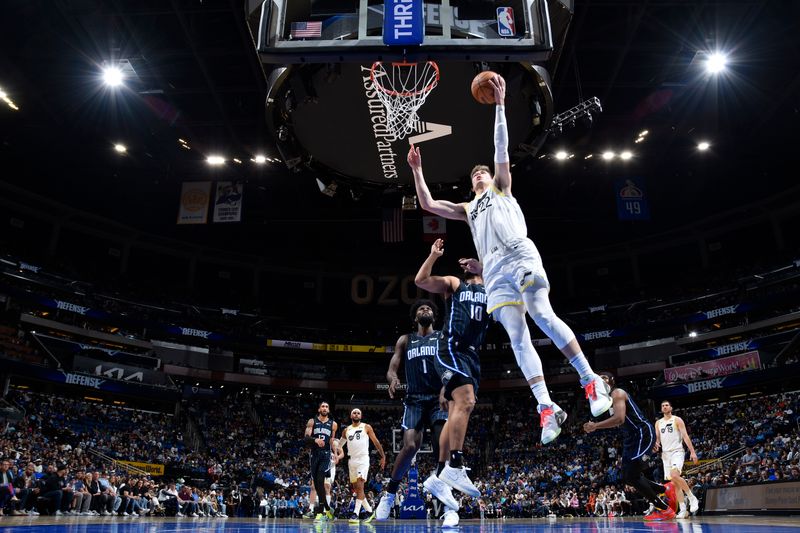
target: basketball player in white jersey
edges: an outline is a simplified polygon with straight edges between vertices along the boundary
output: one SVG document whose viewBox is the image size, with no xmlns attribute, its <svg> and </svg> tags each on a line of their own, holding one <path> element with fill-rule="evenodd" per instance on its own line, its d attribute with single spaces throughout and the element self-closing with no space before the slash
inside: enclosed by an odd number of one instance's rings
<svg viewBox="0 0 800 533">
<path fill-rule="evenodd" d="M 359 523 L 359 517 L 362 506 L 369 515 L 365 522 L 370 522 L 374 519 L 375 515 L 364 494 L 364 485 L 368 475 L 369 465 L 369 446 L 367 442 L 371 441 L 380 455 L 380 471 L 384 469 L 386 460 L 385 453 L 371 426 L 361 422 L 362 416 L 360 409 L 356 408 L 351 411 L 351 419 L 352 423 L 343 430 L 339 448 L 339 458 L 343 457 L 343 447 L 347 446 L 350 482 L 356 494 L 356 502 L 354 512 L 349 521 L 351 523 Z"/>
<path fill-rule="evenodd" d="M 690 453 L 690 460 L 695 464 L 698 459 L 691 440 L 686 430 L 684 421 L 679 417 L 673 415 L 671 403 L 666 400 L 661 403 L 661 411 L 664 416 L 655 422 L 656 438 L 656 443 L 654 447 L 654 451 L 662 450 L 662 460 L 664 468 L 664 479 L 673 482 L 676 490 L 676 497 L 680 507 L 677 518 L 687 518 L 688 514 L 684 497 L 684 492 L 690 503 L 689 513 L 696 513 L 699 507 L 698 500 L 691 490 L 686 481 L 681 477 L 681 473 L 685 458 L 685 451 L 682 444 L 685 443 Z"/>
<path fill-rule="evenodd" d="M 413 173 L 417 195 L 423 209 L 443 217 L 468 222 L 483 269 L 483 277 L 488 297 L 487 313 L 492 313 L 508 333 L 517 362 L 537 400 L 542 425 L 541 442 L 546 445 L 558 436 L 567 415 L 550 397 L 544 378 L 541 360 L 532 343 L 526 320 L 526 310 L 540 329 L 549 337 L 577 371 L 589 402 L 592 415 L 598 416 L 607 411 L 612 403 L 608 386 L 593 370 L 584 355 L 573 332 L 554 312 L 549 300 L 550 285 L 537 248 L 528 237 L 524 216 L 516 200 L 511 193 L 511 177 L 504 101 L 506 91 L 504 78 L 496 76 L 490 79 L 493 86 L 496 105 L 495 130 L 495 169 L 492 177 L 488 167 L 480 165 L 473 168 L 471 175 L 474 199 L 468 203 L 457 204 L 449 201 L 433 199 L 423 175 L 420 150 L 412 145 L 407 159 Z"/>
</svg>

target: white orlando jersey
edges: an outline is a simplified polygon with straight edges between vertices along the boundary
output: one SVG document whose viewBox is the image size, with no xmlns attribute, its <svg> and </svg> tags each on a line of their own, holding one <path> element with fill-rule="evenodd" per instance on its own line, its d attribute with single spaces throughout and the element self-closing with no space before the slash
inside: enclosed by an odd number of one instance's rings
<svg viewBox="0 0 800 533">
<path fill-rule="evenodd" d="M 467 221 L 470 227 L 475 247 L 480 259 L 485 263 L 487 256 L 503 249 L 512 248 L 521 241 L 527 239 L 527 229 L 524 216 L 515 198 L 504 193 L 493 186 L 467 204 L 466 211 Z"/>
<path fill-rule="evenodd" d="M 656 424 L 660 437 L 662 452 L 669 452 L 683 450 L 683 446 L 677 422 L 677 417 L 672 416 L 668 421 L 664 418 L 657 420 Z"/>
<path fill-rule="evenodd" d="M 369 438 L 367 434 L 365 424 L 361 423 L 356 426 L 352 425 L 348 426 L 345 431 L 345 435 L 348 452 L 348 456 L 351 458 L 359 458 L 368 457 L 368 448 Z"/>
</svg>

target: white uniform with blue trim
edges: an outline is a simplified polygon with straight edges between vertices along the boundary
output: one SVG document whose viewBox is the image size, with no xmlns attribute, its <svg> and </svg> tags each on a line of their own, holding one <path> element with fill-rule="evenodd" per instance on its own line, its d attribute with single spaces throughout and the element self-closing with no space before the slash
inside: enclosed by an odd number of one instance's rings
<svg viewBox="0 0 800 533">
<path fill-rule="evenodd" d="M 527 228 L 523 213 L 515 198 L 492 186 L 487 191 L 476 197 L 465 206 L 468 223 L 470 227 L 475 247 L 483 266 L 483 277 L 488 297 L 487 309 L 489 313 L 505 305 L 523 305 L 521 293 L 530 288 L 550 287 L 538 249 L 527 236 Z"/>
<path fill-rule="evenodd" d="M 656 421 L 656 430 L 659 434 L 662 451 L 662 461 L 664 469 L 664 479 L 667 480 L 671 479 L 670 470 L 675 469 L 681 472 L 685 461 L 685 452 L 678 424 L 678 417 L 672 416 L 669 420 L 662 418 Z"/>
</svg>

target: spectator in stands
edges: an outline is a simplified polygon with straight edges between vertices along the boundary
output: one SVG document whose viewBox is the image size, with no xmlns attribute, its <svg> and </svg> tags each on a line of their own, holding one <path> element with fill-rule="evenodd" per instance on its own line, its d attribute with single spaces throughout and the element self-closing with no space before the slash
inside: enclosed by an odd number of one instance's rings
<svg viewBox="0 0 800 533">
<path fill-rule="evenodd" d="M 56 467 L 56 471 L 49 474 L 42 480 L 41 498 L 50 500 L 49 509 L 52 513 L 58 516 L 62 515 L 62 505 L 64 501 L 72 502 L 72 492 L 67 485 L 65 477 L 68 471 L 67 465 L 60 464 Z"/>
<path fill-rule="evenodd" d="M 35 466 L 33 462 L 29 462 L 24 471 L 20 471 L 14 482 L 15 491 L 19 500 L 17 509 L 22 514 L 38 515 L 39 513 L 33 509 L 40 491 L 35 474 Z"/>
<path fill-rule="evenodd" d="M 90 514 L 90 508 L 92 496 L 89 492 L 86 482 L 87 475 L 82 470 L 78 470 L 69 485 L 73 492 L 73 498 L 70 510 L 70 514 L 76 514 L 86 516 Z M 88 480 L 92 480 L 90 476 Z"/>
</svg>

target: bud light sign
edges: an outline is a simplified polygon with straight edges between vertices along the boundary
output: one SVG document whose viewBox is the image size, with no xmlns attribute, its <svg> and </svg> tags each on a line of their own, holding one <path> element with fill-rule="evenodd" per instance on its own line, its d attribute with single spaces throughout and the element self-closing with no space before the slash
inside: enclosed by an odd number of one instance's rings
<svg viewBox="0 0 800 533">
<path fill-rule="evenodd" d="M 498 34 L 502 37 L 514 37 L 516 33 L 513 10 L 511 7 L 498 7 L 497 10 Z"/>
</svg>

